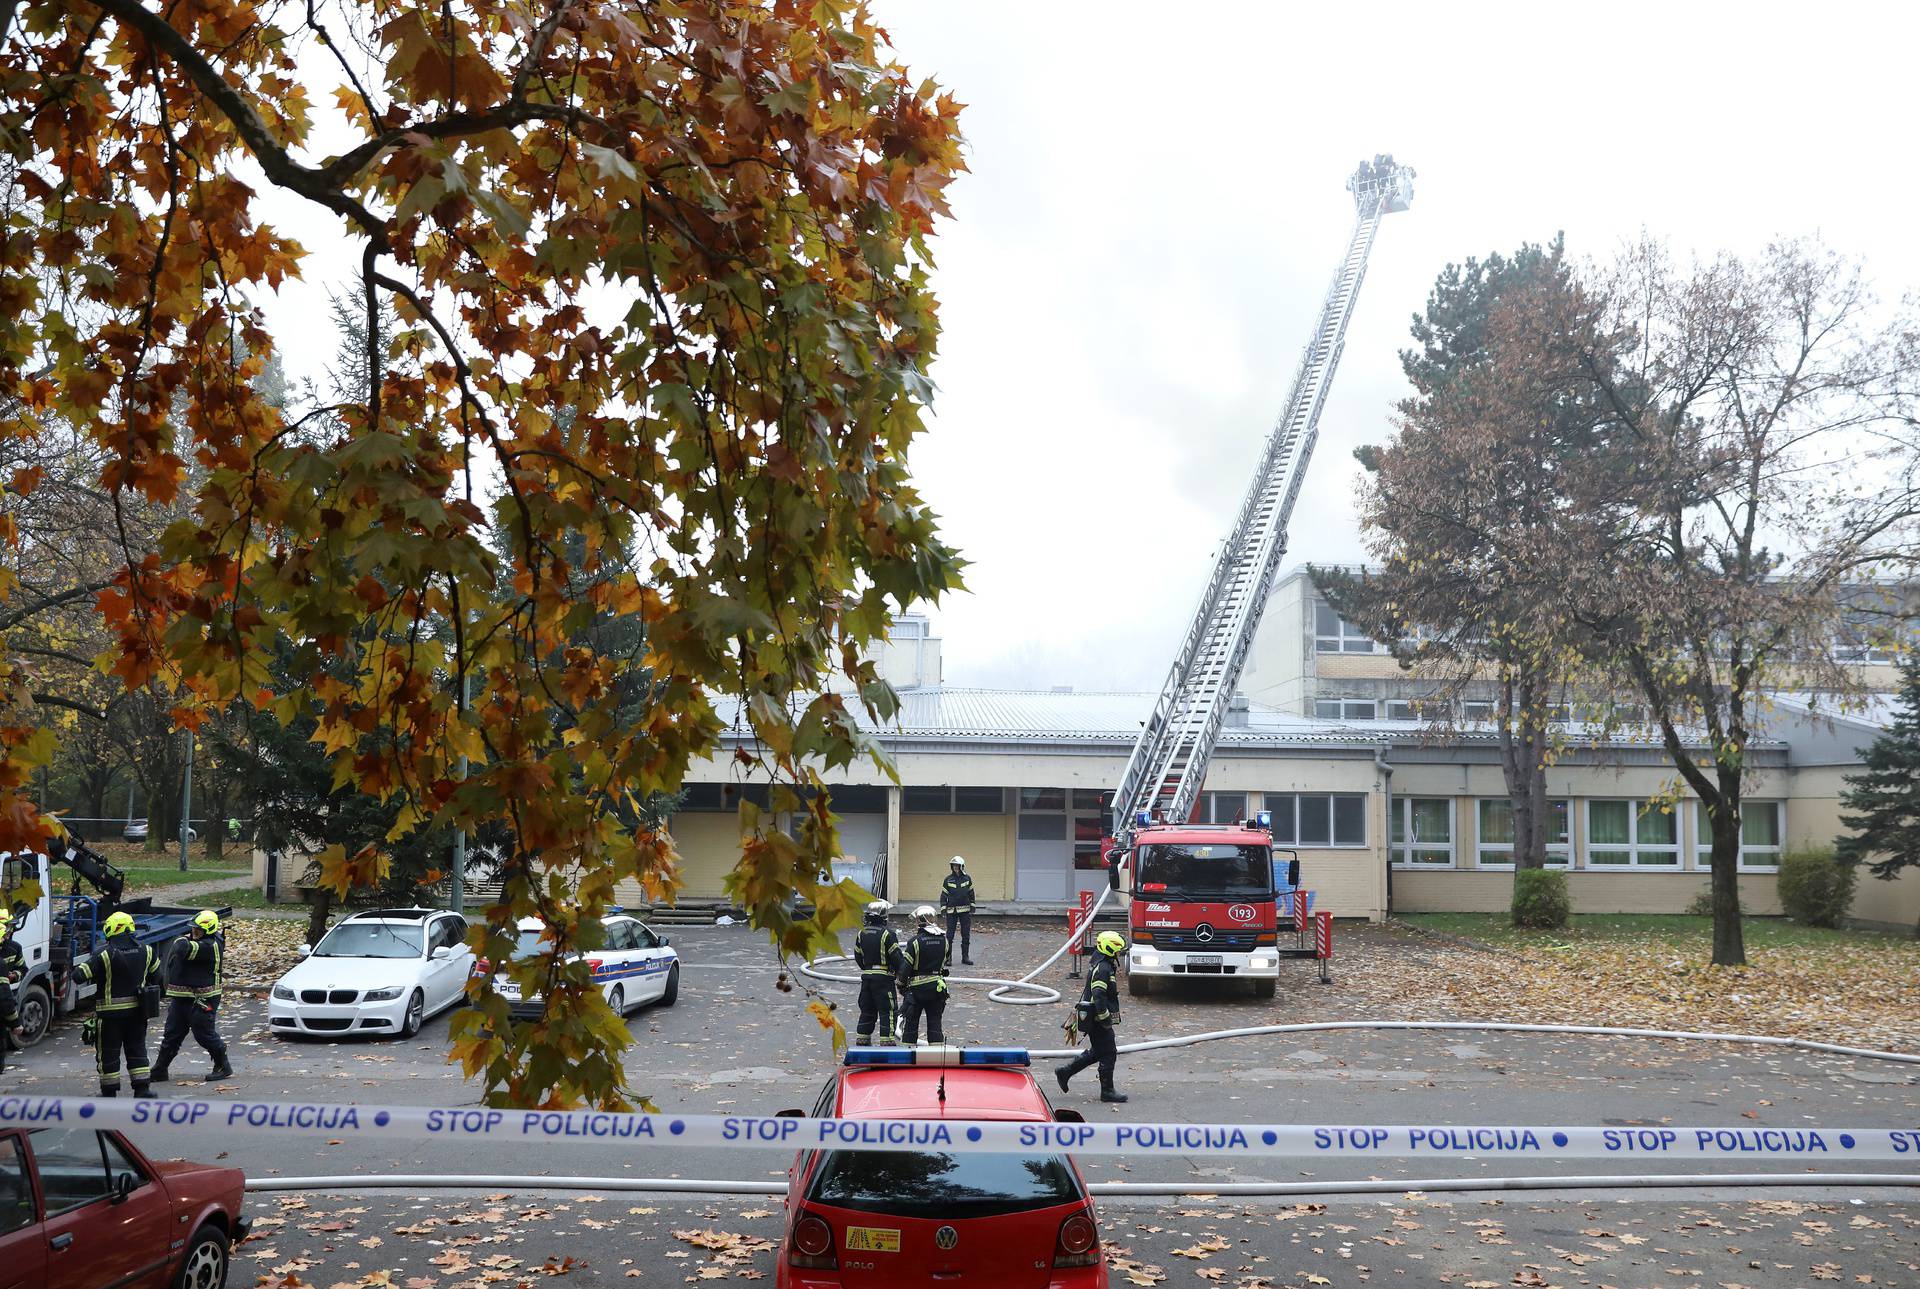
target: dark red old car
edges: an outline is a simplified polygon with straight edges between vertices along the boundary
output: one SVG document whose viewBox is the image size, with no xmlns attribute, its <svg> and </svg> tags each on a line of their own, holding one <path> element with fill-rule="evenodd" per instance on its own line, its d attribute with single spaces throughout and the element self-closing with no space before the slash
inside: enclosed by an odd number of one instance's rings
<svg viewBox="0 0 1920 1289">
<path fill-rule="evenodd" d="M 242 1215 L 244 1176 L 240 1170 L 188 1162 L 152 1162 L 118 1132 L 79 1126 L 0 1130 L 0 1289 L 222 1289 L 226 1282 L 230 1247 L 246 1235 L 249 1223 Z"/>
</svg>

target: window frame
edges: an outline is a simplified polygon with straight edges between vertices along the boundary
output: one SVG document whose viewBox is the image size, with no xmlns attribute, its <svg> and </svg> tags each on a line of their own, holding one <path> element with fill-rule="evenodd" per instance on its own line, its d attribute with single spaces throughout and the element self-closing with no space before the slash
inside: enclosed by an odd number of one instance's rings
<svg viewBox="0 0 1920 1289">
<path fill-rule="evenodd" d="M 1497 871 L 1512 871 L 1515 867 L 1513 842 L 1489 847 L 1485 841 L 1486 831 L 1484 826 L 1483 807 L 1488 804 L 1501 803 L 1511 804 L 1509 799 L 1502 797 L 1475 797 L 1475 868 Z M 1548 797 L 1549 810 L 1556 804 L 1565 805 L 1566 841 L 1559 843 L 1549 842 L 1546 848 L 1548 870 L 1569 871 L 1574 867 L 1573 824 L 1572 798 Z M 1505 861 L 1487 858 L 1488 849 L 1508 854 Z"/>
<path fill-rule="evenodd" d="M 1322 698 L 1314 700 L 1314 719 L 1326 720 L 1375 721 L 1381 719 L 1379 715 L 1380 702 L 1374 699 L 1352 698 Z M 1323 706 L 1331 706 L 1339 709 L 1334 712 L 1325 712 L 1321 710 Z M 1354 708 L 1363 708 L 1365 712 L 1350 710 Z"/>
<path fill-rule="evenodd" d="M 10 1146 L 19 1171 L 20 1199 L 26 1208 L 26 1220 L 19 1225 L 8 1228 L 0 1228 L 0 1239 L 26 1231 L 43 1221 L 42 1204 L 36 1181 L 34 1168 L 29 1158 L 31 1151 L 26 1132 L 21 1129 L 0 1133 L 0 1152 Z M 0 1153 L 0 1163 L 5 1155 Z"/>
<path fill-rule="evenodd" d="M 1388 829 L 1387 843 L 1390 865 L 1395 868 L 1413 871 L 1445 871 L 1459 867 L 1459 843 L 1456 799 L 1449 797 L 1409 794 L 1393 796 Z M 1429 843 L 1416 845 L 1413 838 L 1413 807 L 1415 802 L 1435 802 L 1445 802 L 1447 809 L 1447 840 L 1444 846 Z M 1435 851 L 1446 850 L 1446 862 L 1421 861 L 1411 858 L 1414 851 Z M 1400 826 L 1401 840 L 1394 840 L 1394 825 L 1397 820 Z"/>
<path fill-rule="evenodd" d="M 1387 652 L 1386 647 L 1365 634 L 1338 614 L 1331 605 L 1322 600 L 1316 600 L 1314 607 L 1314 653 L 1319 654 L 1375 654 Z M 1322 611 L 1336 617 L 1337 631 L 1332 634 L 1321 631 L 1320 615 Z M 1356 643 L 1365 647 L 1349 647 Z"/>
<path fill-rule="evenodd" d="M 28 1150 L 39 1195 L 40 1221 L 45 1222 L 112 1199 L 115 1173 L 108 1156 L 107 1130 L 99 1129 L 49 1127 L 30 1131 Z M 53 1189 L 48 1185 L 37 1138 L 40 1133 L 52 1131 L 79 1134 L 91 1132 L 104 1190 L 98 1195 L 92 1195 L 57 1209 L 53 1207 Z M 138 1179 L 136 1189 L 150 1181 L 143 1170 L 132 1164 L 131 1157 L 115 1143 L 115 1151 Z"/>
<path fill-rule="evenodd" d="M 1685 872 L 1679 811 L 1663 812 L 1650 808 L 1646 798 L 1596 797 L 1585 799 L 1585 825 L 1580 868 L 1597 872 Z M 1593 838 L 1593 810 L 1596 805 L 1624 804 L 1628 807 L 1629 839 L 1627 843 L 1604 843 L 1596 848 L 1608 851 L 1626 851 L 1629 857 L 1625 863 L 1597 863 L 1591 858 L 1596 847 Z M 1673 820 L 1674 842 L 1670 845 L 1644 844 L 1640 838 L 1641 823 L 1645 815 L 1667 813 Z M 1642 858 L 1643 853 L 1649 855 L 1672 855 L 1671 863 L 1651 862 Z"/>
<path fill-rule="evenodd" d="M 1742 800 L 1741 842 L 1736 871 L 1743 873 L 1778 873 L 1780 857 L 1785 848 L 1785 801 L 1780 799 Z M 1693 798 L 1693 825 L 1695 844 L 1693 850 L 1694 868 L 1701 872 L 1711 872 L 1711 834 L 1703 802 Z M 1751 845 L 1745 835 L 1745 810 L 1750 807 L 1770 807 L 1774 813 L 1774 834 L 1777 840 L 1770 846 Z M 1771 857 L 1769 862 L 1749 862 L 1749 853 Z"/>
<path fill-rule="evenodd" d="M 1369 797 L 1367 793 L 1283 792 L 1263 792 L 1259 809 L 1270 812 L 1274 817 L 1273 843 L 1276 848 L 1312 850 L 1365 850 L 1369 848 L 1370 823 L 1367 817 L 1366 803 Z M 1327 802 L 1328 842 L 1306 842 L 1299 839 L 1300 802 L 1305 799 L 1317 799 Z M 1354 842 L 1336 841 L 1338 807 L 1336 803 L 1341 799 L 1352 799 L 1361 802 L 1361 840 Z M 1286 802 L 1287 818 L 1290 827 L 1283 838 L 1279 822 L 1282 809 L 1279 802 Z"/>
</svg>

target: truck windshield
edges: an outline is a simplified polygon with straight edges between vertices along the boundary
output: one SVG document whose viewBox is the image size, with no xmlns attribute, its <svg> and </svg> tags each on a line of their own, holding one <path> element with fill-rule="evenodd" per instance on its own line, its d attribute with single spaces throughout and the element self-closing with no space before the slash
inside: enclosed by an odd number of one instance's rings
<svg viewBox="0 0 1920 1289">
<path fill-rule="evenodd" d="M 1076 1202 L 1082 1197 L 1077 1178 L 1064 1156 L 978 1153 L 834 1151 L 823 1159 L 808 1197 L 815 1203 L 832 1207 L 911 1218 L 978 1218 L 1042 1209 Z"/>
<path fill-rule="evenodd" d="M 1263 845 L 1205 844 L 1164 844 L 1143 846 L 1136 868 L 1135 894 L 1163 898 L 1230 900 L 1272 900 L 1274 891 L 1270 850 Z"/>
</svg>

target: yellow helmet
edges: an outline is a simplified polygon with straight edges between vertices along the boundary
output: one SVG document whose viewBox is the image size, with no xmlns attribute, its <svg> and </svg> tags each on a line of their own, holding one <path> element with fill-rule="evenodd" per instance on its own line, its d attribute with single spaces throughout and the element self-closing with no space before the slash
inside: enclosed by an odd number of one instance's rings
<svg viewBox="0 0 1920 1289">
<path fill-rule="evenodd" d="M 13 919 L 12 909 L 4 904 L 0 904 L 0 927 L 4 927 L 9 925 Z"/>
<path fill-rule="evenodd" d="M 219 931 L 220 924 L 219 918 L 215 910 L 207 909 L 198 913 L 194 919 L 194 926 L 211 935 Z"/>
<path fill-rule="evenodd" d="M 115 912 L 106 919 L 103 928 L 103 934 L 108 938 L 135 932 L 135 923 L 133 917 L 125 912 Z"/>
<path fill-rule="evenodd" d="M 1096 937 L 1095 946 L 1100 953 L 1110 957 L 1115 957 L 1126 950 L 1126 942 L 1122 936 L 1116 932 L 1110 931 L 1103 931 Z"/>
</svg>

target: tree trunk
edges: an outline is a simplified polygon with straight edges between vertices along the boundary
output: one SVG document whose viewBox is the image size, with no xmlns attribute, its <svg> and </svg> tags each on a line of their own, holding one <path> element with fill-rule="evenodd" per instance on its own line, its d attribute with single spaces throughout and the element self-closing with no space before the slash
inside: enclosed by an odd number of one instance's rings
<svg viewBox="0 0 1920 1289">
<path fill-rule="evenodd" d="M 333 901 L 332 890 L 325 888 L 315 888 L 309 898 L 309 917 L 306 932 L 306 941 L 309 947 L 316 946 L 325 933 Z"/>
<path fill-rule="evenodd" d="M 1738 778 L 1730 784 L 1722 773 L 1720 801 L 1707 803 L 1706 809 L 1712 833 L 1711 855 L 1712 961 L 1715 966 L 1746 966 L 1738 883 L 1738 862 L 1740 847 L 1741 815 Z"/>
</svg>

